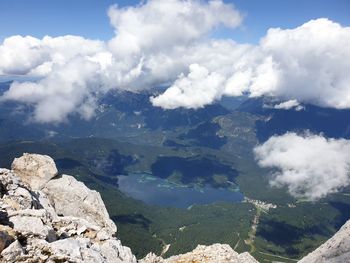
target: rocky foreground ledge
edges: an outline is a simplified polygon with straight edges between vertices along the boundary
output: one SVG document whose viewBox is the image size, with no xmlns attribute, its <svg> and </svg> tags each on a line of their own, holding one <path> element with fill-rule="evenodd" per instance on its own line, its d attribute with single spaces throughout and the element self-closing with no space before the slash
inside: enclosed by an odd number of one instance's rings
<svg viewBox="0 0 350 263">
<path fill-rule="evenodd" d="M 118 263 L 125 262 L 132 263 L 137 262 L 136 258 L 128 247 L 122 246 L 121 242 L 115 237 L 117 228 L 110 218 L 99 193 L 88 188 L 73 177 L 68 175 L 59 175 L 55 163 L 49 156 L 34 154 L 24 154 L 23 156 L 14 160 L 10 169 L 0 169 L 0 262 L 103 262 Z M 164 259 L 151 253 L 138 262 L 143 263 L 251 263 L 258 262 L 248 253 L 237 254 L 229 245 L 216 244 L 209 246 L 199 246 L 191 252 Z M 318 249 L 306 257 L 302 262 L 350 262 L 350 220 L 346 225 L 333 237 Z"/>
<path fill-rule="evenodd" d="M 214 244 L 210 246 L 206 246 L 200 245 L 192 251 L 188 253 L 179 255 L 173 256 L 167 259 L 163 259 L 162 257 L 159 257 L 152 253 L 148 254 L 145 258 L 139 261 L 141 263 L 199 263 L 203 262 L 208 263 L 259 263 L 247 252 L 239 254 L 232 249 L 229 245 L 225 244 Z"/>
<path fill-rule="evenodd" d="M 1 256 L 0 261 L 5 262 L 136 262 L 136 258 L 128 247 L 124 247 L 114 235 L 117 229 L 115 225 L 110 219 L 107 211 L 99 193 L 91 190 L 71 176 L 65 175 L 58 176 L 54 161 L 48 156 L 33 154 L 24 154 L 21 158 L 16 158 L 12 164 L 12 170 L 0 169 L 0 248 Z"/>
</svg>

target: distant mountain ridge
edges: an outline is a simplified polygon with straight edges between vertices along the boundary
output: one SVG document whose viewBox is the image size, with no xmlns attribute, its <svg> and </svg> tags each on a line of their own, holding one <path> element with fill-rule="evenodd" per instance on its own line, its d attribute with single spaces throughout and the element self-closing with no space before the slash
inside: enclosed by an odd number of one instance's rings
<svg viewBox="0 0 350 263">
<path fill-rule="evenodd" d="M 107 93 L 98 100 L 98 106 L 93 117 L 89 120 L 85 120 L 75 115 L 70 116 L 66 122 L 49 124 L 37 123 L 30 119 L 30 114 L 33 110 L 32 106 L 11 102 L 1 102 L 0 119 L 1 123 L 0 130 L 0 141 L 27 139 L 50 139 L 61 140 L 79 137 L 88 137 L 92 136 L 110 138 L 139 135 L 146 131 L 163 130 L 172 130 L 180 127 L 187 126 L 192 127 L 204 121 L 209 121 L 217 116 L 230 113 L 231 112 L 219 104 L 215 104 L 195 110 L 191 109 L 186 109 L 164 110 L 158 107 L 154 107 L 148 99 L 153 94 L 147 91 L 135 93 L 134 92 L 114 90 Z M 0 91 L 4 91 L 8 89 L 11 82 L 4 82 L 0 84 Z M 6 131 L 6 127 L 11 127 L 12 134 Z"/>
<path fill-rule="evenodd" d="M 154 94 L 149 91 L 135 92 L 114 90 L 109 92 L 98 100 L 98 106 L 93 117 L 88 121 L 72 114 L 66 122 L 58 124 L 47 124 L 33 123 L 29 114 L 33 110 L 31 106 L 10 102 L 2 102 L 0 113 L 0 141 L 17 140 L 37 140 L 44 139 L 65 140 L 78 137 L 97 137 L 112 138 L 136 136 L 152 131 L 170 131 L 181 127 L 194 128 L 203 122 L 211 122 L 215 117 L 229 114 L 233 112 L 245 112 L 264 117 L 256 122 L 256 134 L 259 141 L 263 142 L 273 135 L 280 135 L 290 131 L 303 132 L 307 130 L 317 134 L 321 133 L 328 137 L 335 138 L 350 138 L 350 110 L 342 110 L 318 107 L 311 105 L 303 105 L 304 109 L 297 111 L 293 109 L 286 110 L 267 107 L 277 103 L 276 99 L 265 97 L 255 98 L 239 97 L 230 99 L 226 98 L 214 104 L 194 110 L 181 108 L 172 110 L 164 110 L 151 104 L 148 98 Z M 11 81 L 0 82 L 0 94 L 9 88 Z"/>
<path fill-rule="evenodd" d="M 269 98 L 258 98 L 254 99 L 250 99 L 242 103 L 237 109 L 239 111 L 265 116 L 265 120 L 260 120 L 256 122 L 257 136 L 260 142 L 266 141 L 270 137 L 274 135 L 280 135 L 290 131 L 302 132 L 306 130 L 317 134 L 321 133 L 328 137 L 337 138 L 350 138 L 350 125 L 349 121 L 350 117 L 350 110 L 346 109 L 342 110 L 330 108 L 324 108 L 311 105 L 304 105 L 304 109 L 297 111 L 293 109 L 286 110 L 280 109 L 267 108 L 263 105 L 270 103 Z"/>
</svg>

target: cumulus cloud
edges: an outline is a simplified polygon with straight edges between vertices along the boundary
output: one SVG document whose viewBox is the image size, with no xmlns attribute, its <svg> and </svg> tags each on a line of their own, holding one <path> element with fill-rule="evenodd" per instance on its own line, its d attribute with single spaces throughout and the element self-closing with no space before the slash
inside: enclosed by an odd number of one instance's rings
<svg viewBox="0 0 350 263">
<path fill-rule="evenodd" d="M 224 81 L 224 77 L 219 74 L 214 72 L 210 73 L 205 67 L 202 67 L 197 64 L 190 64 L 190 72 L 187 76 L 181 75 L 172 86 L 168 89 L 163 94 L 156 97 L 151 97 L 151 101 L 154 106 L 161 106 L 167 109 L 172 109 L 176 108 L 180 106 L 186 108 L 197 108 L 209 103 L 214 100 L 218 97 L 218 92 Z"/>
<path fill-rule="evenodd" d="M 0 61 L 0 74 L 26 74 L 30 71 L 49 59 L 48 54 L 46 54 L 40 50 L 41 41 L 38 39 L 29 36 L 25 37 L 17 36 L 11 36 L 13 37 L 6 38 L 3 43 L 0 47 L 1 60 Z"/>
<path fill-rule="evenodd" d="M 225 71 L 226 83 L 218 89 L 227 90 L 220 94 L 236 96 L 246 92 L 252 97 L 265 96 L 273 96 L 283 100 L 291 101 L 296 100 L 302 103 L 308 103 L 324 107 L 331 107 L 341 109 L 350 108 L 350 77 L 348 73 L 350 69 L 350 28 L 342 26 L 327 19 L 317 19 L 308 22 L 294 29 L 270 29 L 258 46 L 253 47 L 236 59 L 231 61 L 230 65 L 224 64 L 212 69 L 215 72 Z M 205 60 L 201 66 L 206 67 Z"/>
<path fill-rule="evenodd" d="M 71 36 L 58 37 L 53 38 L 46 35 L 43 39 L 39 39 L 29 36 L 24 37 L 20 36 L 14 36 L 6 38 L 0 47 L 0 74 L 17 75 L 25 75 L 44 76 L 51 72 L 53 66 L 56 64 L 62 65 L 71 59 L 79 55 L 93 55 L 104 50 L 104 43 L 100 41 L 88 40 L 78 36 Z"/>
<path fill-rule="evenodd" d="M 274 62 L 272 69 L 273 75 L 276 80 L 273 85 L 269 87 L 268 91 L 271 95 L 291 99 L 295 99 L 301 102 L 309 103 L 321 106 L 340 108 L 350 108 L 350 75 L 347 73 L 350 68 L 350 28 L 342 26 L 327 19 L 317 19 L 308 22 L 297 28 L 288 30 L 276 29 L 270 29 L 265 37 L 261 42 L 261 47 L 264 52 L 271 57 Z"/>
<path fill-rule="evenodd" d="M 53 38 L 48 36 L 41 39 L 30 37 L 15 36 L 5 39 L 0 48 L 0 57 L 5 58 L 0 61 L 0 74 L 17 74 L 40 77 L 40 81 L 34 82 L 14 83 L 0 100 L 12 100 L 31 104 L 35 106 L 34 120 L 44 122 L 55 122 L 64 121 L 70 113 L 77 113 L 86 119 L 93 114 L 93 108 L 98 94 L 102 94 L 108 90 L 114 88 L 133 90 L 148 88 L 161 83 L 172 81 L 182 72 L 186 72 L 189 65 L 204 54 L 199 54 L 202 46 L 208 46 L 208 37 L 213 30 L 221 25 L 232 28 L 237 26 L 241 23 L 242 17 L 232 4 L 227 4 L 220 0 L 214 0 L 209 2 L 197 0 L 192 1 L 178 0 L 151 0 L 132 7 L 120 8 L 116 5 L 111 7 L 108 12 L 112 26 L 116 29 L 116 36 L 106 43 L 99 41 L 85 39 L 77 36 L 66 36 Z M 211 103 L 209 99 L 202 103 Z M 208 74 L 215 77 L 215 72 Z"/>
<path fill-rule="evenodd" d="M 268 167 L 277 169 L 278 171 L 274 173 L 270 182 L 272 186 L 283 187 L 287 187 L 289 193 L 298 198 L 304 198 L 313 201 L 340 190 L 344 187 L 350 185 L 350 141 L 343 139 L 328 139 L 320 135 L 307 134 L 303 135 L 298 135 L 295 133 L 287 133 L 281 136 L 273 136 L 263 144 L 255 147 L 254 152 L 259 165 L 263 167 Z"/>
<path fill-rule="evenodd" d="M 69 61 L 68 63 L 62 65 L 56 66 L 54 70 L 47 77 L 35 82 L 14 82 L 11 86 L 9 90 L 4 93 L 2 100 L 10 100 L 33 104 L 35 108 L 33 115 L 34 120 L 40 122 L 53 122 L 64 121 L 69 113 L 76 112 L 86 119 L 92 116 L 95 107 L 93 93 L 99 83 L 97 72 L 99 71 L 100 67 L 98 63 L 78 57 Z"/>
<path fill-rule="evenodd" d="M 119 8 L 116 4 L 110 8 L 108 13 L 112 25 L 115 29 L 116 36 L 108 42 L 108 47 L 116 59 L 116 63 L 110 73 L 111 80 L 116 81 L 119 88 L 128 89 L 143 89 L 164 83 L 174 82 L 178 76 L 189 72 L 189 65 L 202 62 L 207 52 L 213 58 L 218 48 L 213 47 L 210 35 L 215 29 L 221 26 L 234 28 L 241 24 L 242 17 L 232 4 L 227 4 L 220 0 L 209 1 L 193 0 L 195 1 L 181 0 L 150 0 L 134 7 Z M 211 71 L 210 63 L 207 58 L 203 64 Z"/>
<path fill-rule="evenodd" d="M 283 109 L 290 107 L 301 109 L 293 102 L 306 103 L 337 108 L 350 108 L 350 48 L 350 29 L 326 19 L 312 20 L 294 29 L 270 29 L 259 45 L 240 44 L 229 39 L 211 40 L 211 32 L 221 26 L 236 28 L 242 21 L 242 16 L 232 4 L 227 4 L 220 0 L 207 1 L 195 0 L 150 0 L 131 7 L 120 8 L 116 5 L 109 8 L 108 15 L 116 33 L 115 37 L 106 42 L 86 39 L 78 36 L 46 37 L 42 39 L 18 36 L 6 38 L 0 46 L 0 75 L 16 74 L 39 77 L 39 82 L 14 83 L 1 100 L 12 100 L 31 104 L 35 106 L 34 119 L 43 122 L 64 121 L 70 113 L 77 113 L 86 118 L 93 115 L 94 104 L 100 94 L 114 88 L 132 90 L 148 89 L 166 83 L 170 83 L 170 88 L 158 96 L 150 98 L 153 105 L 169 109 L 180 107 L 191 108 L 198 108 L 214 102 L 224 96 L 239 96 L 245 93 L 252 97 L 268 95 L 286 101 L 274 106 Z M 70 77 L 81 69 L 82 73 L 75 78 Z M 72 69 L 72 74 L 66 74 L 65 67 Z M 53 107 L 46 112 L 48 103 Z"/>
<path fill-rule="evenodd" d="M 210 32 L 216 27 L 221 24 L 232 28 L 238 26 L 241 22 L 242 18 L 239 12 L 235 10 L 232 4 L 226 4 L 219 0 L 215 0 L 207 2 L 196 0 L 192 1 L 182 0 L 150 0 L 145 3 L 135 7 L 120 8 L 116 5 L 110 7 L 108 13 L 111 23 L 114 27 L 116 32 L 116 37 L 109 41 L 109 45 L 115 54 L 122 57 L 126 55 L 133 54 L 167 51 L 173 47 L 188 45 Z"/>
<path fill-rule="evenodd" d="M 273 108 L 278 109 L 282 109 L 286 110 L 293 109 L 293 108 L 297 111 L 299 111 L 303 109 L 303 105 L 302 107 L 297 100 L 290 100 L 283 102 L 273 106 L 275 107 Z"/>
<path fill-rule="evenodd" d="M 280 102 L 274 105 L 272 104 L 264 104 L 263 107 L 266 108 L 274 109 L 289 110 L 293 109 L 297 111 L 301 111 L 301 110 L 305 109 L 297 100 L 293 99 L 294 100 L 283 101 L 285 102 Z"/>
</svg>

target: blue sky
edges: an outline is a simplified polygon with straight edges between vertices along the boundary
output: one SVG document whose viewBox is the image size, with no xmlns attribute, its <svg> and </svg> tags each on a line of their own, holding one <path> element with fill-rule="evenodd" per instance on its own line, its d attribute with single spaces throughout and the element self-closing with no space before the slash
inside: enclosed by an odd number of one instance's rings
<svg viewBox="0 0 350 263">
<path fill-rule="evenodd" d="M 109 24 L 109 20 L 106 14 L 108 7 L 113 4 L 117 4 L 121 6 L 134 5 L 140 2 L 136 0 L 129 1 L 97 0 L 30 0 L 0 0 L 0 40 L 8 36 L 19 34 L 22 35 L 30 35 L 41 38 L 46 35 L 57 36 L 69 34 L 80 35 L 88 38 L 105 40 L 109 39 L 114 35 L 113 30 Z M 228 37 L 232 38 L 240 42 L 246 42 L 255 43 L 265 34 L 267 29 L 271 27 L 292 28 L 298 26 L 311 19 L 322 17 L 326 17 L 345 26 L 350 25 L 350 0 L 288 0 L 239 0 L 231 1 L 225 0 L 226 3 L 230 2 L 234 3 L 238 10 L 245 15 L 244 22 L 240 28 L 233 30 L 221 30 L 214 36 L 223 38 Z"/>
</svg>

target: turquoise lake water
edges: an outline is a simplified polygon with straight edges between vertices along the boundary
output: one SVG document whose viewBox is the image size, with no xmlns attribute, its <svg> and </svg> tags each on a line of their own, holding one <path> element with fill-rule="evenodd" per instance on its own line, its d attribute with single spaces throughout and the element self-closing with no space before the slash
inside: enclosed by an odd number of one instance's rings
<svg viewBox="0 0 350 263">
<path fill-rule="evenodd" d="M 133 174 L 126 176 L 122 175 L 118 176 L 118 181 L 119 189 L 125 194 L 135 199 L 141 200 L 147 204 L 168 207 L 186 208 L 194 204 L 208 204 L 218 202 L 241 202 L 244 197 L 235 184 L 229 188 L 215 188 L 208 185 L 204 187 L 190 187 L 169 182 L 167 179 L 163 179 L 147 174 L 139 173 L 141 174 Z"/>
</svg>

